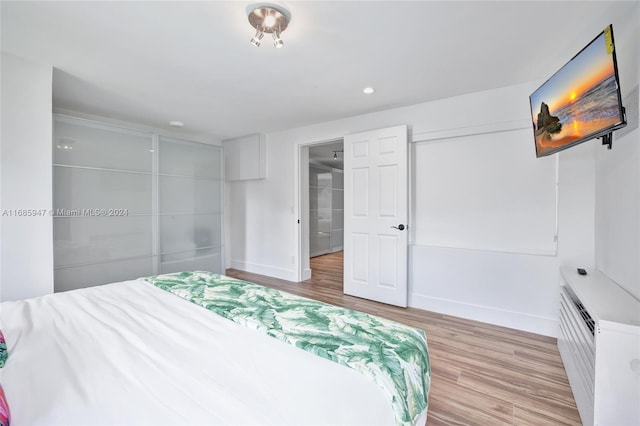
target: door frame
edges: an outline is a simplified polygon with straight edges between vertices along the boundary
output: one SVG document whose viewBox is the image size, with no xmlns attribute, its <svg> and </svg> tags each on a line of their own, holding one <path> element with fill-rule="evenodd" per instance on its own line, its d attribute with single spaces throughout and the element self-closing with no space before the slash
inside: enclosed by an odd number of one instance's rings
<svg viewBox="0 0 640 426">
<path fill-rule="evenodd" d="M 297 246 L 296 257 L 294 260 L 295 268 L 297 272 L 297 281 L 300 282 L 311 278 L 309 243 L 310 239 L 309 226 L 309 148 L 313 146 L 322 145 L 344 141 L 344 136 L 336 137 L 318 141 L 307 142 L 296 144 L 295 149 L 294 160 L 297 179 L 294 180 L 294 193 L 296 198 L 294 201 L 297 211 L 295 213 L 295 231 Z"/>
<path fill-rule="evenodd" d="M 292 261 L 296 276 L 296 281 L 300 282 L 311 278 L 309 255 L 308 195 L 308 150 L 310 146 L 325 144 L 340 141 L 351 132 L 345 131 L 344 133 L 322 139 L 298 143 L 294 144 L 293 156 L 295 177 L 294 182 L 294 201 L 292 208 L 294 235 L 294 240 L 297 245 Z M 408 225 L 408 245 L 409 249 L 407 266 L 408 270 L 408 303 L 411 307 L 412 273 L 413 256 L 411 248 L 414 242 L 414 231 L 412 226 L 415 222 L 415 187 L 413 171 L 415 167 L 415 144 L 412 127 L 408 125 Z M 306 200 L 304 198 L 302 180 L 304 171 L 302 167 L 301 157 L 306 152 L 305 165 L 306 169 Z M 302 227 L 306 219 L 306 228 Z M 306 214 L 304 205 L 305 200 L 306 202 Z M 358 131 L 368 131 L 364 129 Z M 307 256 L 305 261 L 305 251 Z"/>
</svg>

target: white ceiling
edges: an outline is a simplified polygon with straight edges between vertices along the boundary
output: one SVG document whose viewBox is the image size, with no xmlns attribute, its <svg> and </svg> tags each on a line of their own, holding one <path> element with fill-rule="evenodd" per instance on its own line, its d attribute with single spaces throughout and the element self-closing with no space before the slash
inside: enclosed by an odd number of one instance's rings
<svg viewBox="0 0 640 426">
<path fill-rule="evenodd" d="M 611 16 L 621 16 L 638 6 L 638 2 L 416 1 L 327 1 L 323 2 L 297 1 L 277 2 L 289 10 L 293 19 L 284 34 L 285 48 L 277 50 L 267 40 L 259 49 L 248 43 L 254 32 L 247 20 L 247 6 L 254 2 L 238 1 L 182 2 L 1 2 L 2 51 L 54 65 L 54 107 L 165 128 L 171 119 L 185 122 L 184 131 L 224 139 L 259 132 L 265 133 L 478 91 L 546 79 L 611 22 Z M 361 88 L 370 85 L 377 89 L 373 95 L 364 95 Z"/>
</svg>

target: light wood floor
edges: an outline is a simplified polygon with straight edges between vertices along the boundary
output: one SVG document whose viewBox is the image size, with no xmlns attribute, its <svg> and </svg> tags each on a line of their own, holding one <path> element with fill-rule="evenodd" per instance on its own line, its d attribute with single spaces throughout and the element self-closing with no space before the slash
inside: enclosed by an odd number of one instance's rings
<svg viewBox="0 0 640 426">
<path fill-rule="evenodd" d="M 432 369 L 432 380 L 429 401 L 427 426 L 452 425 L 581 425 L 580 420 L 554 338 L 548 337 L 412 308 L 399 308 L 342 294 L 342 252 L 314 258 L 311 262 L 313 278 L 302 283 L 296 283 L 230 269 L 227 275 L 329 303 L 381 316 L 424 329 L 427 337 Z"/>
</svg>

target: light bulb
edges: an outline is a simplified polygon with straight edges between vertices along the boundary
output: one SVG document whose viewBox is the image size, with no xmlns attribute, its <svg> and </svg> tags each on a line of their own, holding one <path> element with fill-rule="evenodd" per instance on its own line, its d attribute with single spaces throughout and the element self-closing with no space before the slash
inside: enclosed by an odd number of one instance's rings
<svg viewBox="0 0 640 426">
<path fill-rule="evenodd" d="M 264 18 L 263 25 L 264 27 L 271 28 L 276 22 L 276 17 L 270 14 Z"/>
</svg>

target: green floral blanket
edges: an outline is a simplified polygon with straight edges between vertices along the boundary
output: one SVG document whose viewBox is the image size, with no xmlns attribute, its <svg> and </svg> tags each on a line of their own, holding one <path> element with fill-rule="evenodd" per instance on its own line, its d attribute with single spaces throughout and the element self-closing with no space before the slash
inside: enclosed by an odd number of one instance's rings
<svg viewBox="0 0 640 426">
<path fill-rule="evenodd" d="M 430 382 L 430 366 L 425 334 L 423 330 L 364 313 L 335 306 L 213 273 L 196 271 L 161 275 L 144 278 L 149 283 L 199 305 L 237 323 L 244 325 L 327 359 L 352 368 L 373 379 L 391 399 L 397 425 L 409 425 L 414 423 L 427 408 Z"/>
</svg>

